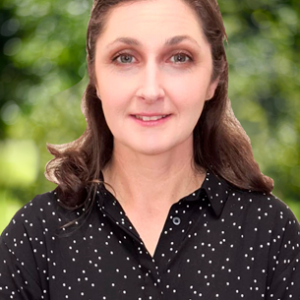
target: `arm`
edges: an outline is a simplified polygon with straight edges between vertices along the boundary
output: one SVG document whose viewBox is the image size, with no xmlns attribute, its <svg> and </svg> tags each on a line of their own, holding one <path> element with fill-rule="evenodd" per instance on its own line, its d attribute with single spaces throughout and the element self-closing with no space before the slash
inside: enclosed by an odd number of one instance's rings
<svg viewBox="0 0 300 300">
<path fill-rule="evenodd" d="M 269 272 L 271 281 L 267 293 L 267 299 L 280 300 L 300 299 L 300 226 L 294 215 L 290 212 L 287 219 L 285 221 L 283 226 L 279 215 L 278 222 L 278 234 L 273 236 L 273 242 L 275 246 L 270 252 L 270 263 Z M 282 239 L 278 239 L 281 230 Z"/>
<path fill-rule="evenodd" d="M 25 260 L 19 258 L 17 254 L 19 249 L 10 249 L 1 236 L 0 241 L 0 299 L 3 300 L 9 299 L 26 300 L 43 299 L 41 290 L 39 282 L 39 278 L 36 277 L 36 274 L 30 274 L 26 267 L 27 265 L 32 267 L 36 265 L 33 259 L 30 255 L 26 255 L 27 259 Z M 29 248 L 28 251 L 32 251 Z"/>
<path fill-rule="evenodd" d="M 49 219 L 49 215 L 51 215 L 52 210 L 51 194 L 47 193 L 36 197 L 30 202 L 18 211 L 0 237 L 0 300 L 11 300 L 9 299 L 24 300 L 48 299 L 48 288 L 49 282 L 47 278 L 48 262 L 48 255 L 47 250 L 51 241 L 49 239 L 52 222 L 56 227 L 56 223 Z"/>
</svg>

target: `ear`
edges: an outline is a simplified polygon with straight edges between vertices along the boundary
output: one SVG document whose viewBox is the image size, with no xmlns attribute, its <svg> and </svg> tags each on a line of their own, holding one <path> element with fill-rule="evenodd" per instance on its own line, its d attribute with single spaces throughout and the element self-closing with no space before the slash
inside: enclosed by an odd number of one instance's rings
<svg viewBox="0 0 300 300">
<path fill-rule="evenodd" d="M 101 99 L 100 96 L 99 91 L 96 87 L 96 94 L 99 99 Z"/>
<path fill-rule="evenodd" d="M 219 77 L 212 82 L 210 84 L 207 90 L 206 99 L 205 99 L 206 101 L 211 100 L 214 96 L 214 95 L 219 83 Z"/>
</svg>

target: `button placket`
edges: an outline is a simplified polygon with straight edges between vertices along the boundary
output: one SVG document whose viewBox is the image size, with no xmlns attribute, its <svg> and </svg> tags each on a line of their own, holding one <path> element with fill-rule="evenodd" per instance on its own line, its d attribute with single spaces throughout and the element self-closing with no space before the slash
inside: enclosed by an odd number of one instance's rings
<svg viewBox="0 0 300 300">
<path fill-rule="evenodd" d="M 181 241 L 183 240 L 187 230 L 190 225 L 188 221 L 190 217 L 191 210 L 188 205 L 188 204 L 182 201 L 180 201 L 171 207 L 167 220 L 163 229 L 163 233 L 164 233 L 161 237 L 160 241 L 156 250 L 155 257 L 158 265 L 164 270 L 173 257 L 177 254 L 177 250 L 180 245 Z"/>
</svg>

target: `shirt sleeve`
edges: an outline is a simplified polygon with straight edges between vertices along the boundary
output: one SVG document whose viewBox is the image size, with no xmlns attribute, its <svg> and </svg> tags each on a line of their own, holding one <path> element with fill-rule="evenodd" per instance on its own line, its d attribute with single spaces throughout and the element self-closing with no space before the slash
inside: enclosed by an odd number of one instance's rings
<svg viewBox="0 0 300 300">
<path fill-rule="evenodd" d="M 47 286 L 48 286 L 47 275 L 48 264 L 47 263 L 47 244 L 49 244 L 49 227 L 47 226 L 49 218 L 49 209 L 52 204 L 50 194 L 38 195 L 31 201 L 20 209 L 15 215 L 9 224 L 2 233 L 0 239 L 0 300 L 23 300 L 48 299 Z"/>
<path fill-rule="evenodd" d="M 276 232 L 273 236 L 272 243 L 275 245 L 270 253 L 270 263 L 269 272 L 271 280 L 271 284 L 267 288 L 268 300 L 283 300 L 300 299 L 300 289 L 299 285 L 300 281 L 300 225 L 296 218 L 287 206 L 281 210 L 278 216 L 277 224 L 278 224 Z"/>
<path fill-rule="evenodd" d="M 13 250 L 8 247 L 1 236 L 0 243 L 0 299 L 3 300 L 10 299 L 23 300 L 27 300 L 44 299 L 40 296 L 42 295 L 40 286 L 38 282 L 38 278 L 32 274 L 31 275 L 24 265 L 36 266 L 34 260 L 27 256 L 27 261 L 22 261 L 16 254 Z"/>
</svg>

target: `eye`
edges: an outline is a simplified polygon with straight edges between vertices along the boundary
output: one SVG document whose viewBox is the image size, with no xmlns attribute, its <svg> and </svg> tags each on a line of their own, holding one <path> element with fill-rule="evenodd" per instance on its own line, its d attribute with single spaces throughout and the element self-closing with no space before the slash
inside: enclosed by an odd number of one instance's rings
<svg viewBox="0 0 300 300">
<path fill-rule="evenodd" d="M 112 59 L 112 61 L 118 64 L 125 64 L 132 63 L 133 57 L 132 55 L 125 53 L 120 53 Z"/>
<path fill-rule="evenodd" d="M 175 54 L 171 57 L 176 59 L 172 62 L 177 63 L 185 63 L 189 61 L 193 61 L 193 60 L 190 56 L 185 53 L 181 52 Z"/>
</svg>

